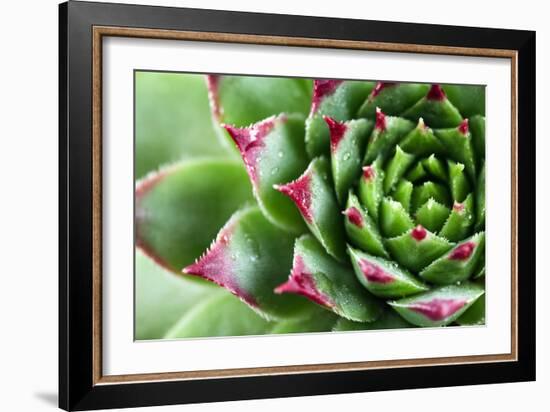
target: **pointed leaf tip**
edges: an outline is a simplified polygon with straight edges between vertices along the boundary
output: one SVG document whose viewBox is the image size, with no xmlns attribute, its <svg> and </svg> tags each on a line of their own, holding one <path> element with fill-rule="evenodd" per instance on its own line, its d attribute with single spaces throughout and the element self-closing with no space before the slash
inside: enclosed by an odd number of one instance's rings
<svg viewBox="0 0 550 412">
<path fill-rule="evenodd" d="M 361 270 L 368 282 L 378 283 L 382 284 L 386 284 L 394 282 L 395 280 L 394 276 L 383 270 L 381 266 L 372 263 L 365 259 L 360 259 L 358 263 Z"/>
<path fill-rule="evenodd" d="M 360 228 L 364 227 L 364 222 L 361 213 L 357 208 L 352 206 L 353 207 L 349 207 L 342 212 L 348 219 L 351 223 Z"/>
<path fill-rule="evenodd" d="M 230 256 L 229 246 L 233 231 L 236 224 L 236 219 L 232 218 L 222 229 L 218 234 L 217 238 L 207 251 L 194 263 L 182 269 L 184 274 L 200 277 L 227 289 L 234 294 L 253 307 L 257 307 L 258 305 L 255 299 L 245 291 L 240 288 L 231 269 L 233 265 Z"/>
<path fill-rule="evenodd" d="M 294 236 L 270 223 L 264 216 L 258 207 L 249 207 L 236 212 L 218 234 L 214 243 L 195 263 L 183 269 L 183 273 L 202 277 L 225 288 L 238 297 L 266 319 L 280 319 L 297 317 L 310 304 L 307 300 L 291 294 L 279 296 L 274 293 L 274 289 L 284 281 L 292 266 L 292 252 Z"/>
<path fill-rule="evenodd" d="M 453 205 L 453 211 L 460 213 L 464 211 L 465 205 L 462 203 L 457 202 L 455 201 Z"/>
<path fill-rule="evenodd" d="M 463 120 L 458 127 L 458 131 L 463 135 L 464 135 L 468 134 L 469 130 L 469 121 L 467 118 Z"/>
<path fill-rule="evenodd" d="M 332 94 L 336 89 L 343 81 L 341 80 L 314 80 L 313 89 L 313 94 L 310 115 L 311 116 L 317 112 L 324 98 Z"/>
<path fill-rule="evenodd" d="M 483 288 L 475 284 L 469 283 L 435 288 L 429 291 L 406 298 L 395 301 L 389 303 L 398 313 L 408 321 L 418 326 L 428 327 L 449 325 L 459 317 L 479 298 L 484 294 Z"/>
<path fill-rule="evenodd" d="M 371 165 L 367 165 L 362 168 L 363 172 L 363 176 L 366 181 L 370 181 L 376 176 L 376 172 L 373 166 Z"/>
<path fill-rule="evenodd" d="M 247 127 L 240 128 L 227 124 L 222 124 L 222 127 L 226 129 L 229 134 L 234 141 L 242 155 L 245 163 L 253 165 L 256 161 L 255 157 L 255 153 L 250 153 L 253 149 L 262 147 L 264 139 L 270 132 L 278 121 L 286 121 L 286 115 L 280 115 L 278 116 L 272 116 L 259 122 L 253 124 Z"/>
<path fill-rule="evenodd" d="M 434 284 L 448 285 L 465 281 L 473 275 L 477 267 L 479 261 L 483 258 L 484 248 L 484 232 L 480 232 L 463 241 L 449 250 L 448 252 L 432 262 L 419 273 L 420 277 Z"/>
<path fill-rule="evenodd" d="M 281 185 L 277 184 L 273 186 L 275 189 L 289 197 L 296 205 L 300 211 L 306 222 L 311 223 L 313 218 L 311 207 L 312 196 L 311 185 L 311 177 L 307 170 L 297 179 L 289 183 Z"/>
<path fill-rule="evenodd" d="M 376 113 L 375 128 L 376 129 L 380 131 L 385 131 L 386 129 L 386 116 L 382 111 L 381 109 L 377 107 L 376 109 Z"/>
<path fill-rule="evenodd" d="M 333 302 L 325 295 L 319 291 L 311 274 L 307 270 L 303 258 L 299 255 L 295 255 L 293 265 L 289 279 L 274 290 L 276 294 L 289 293 L 295 293 L 306 297 L 316 303 L 323 306 L 330 308 L 334 306 Z"/>
<path fill-rule="evenodd" d="M 427 237 L 427 232 L 425 228 L 421 225 L 417 225 L 411 232 L 411 235 L 415 240 L 420 241 Z"/>
<path fill-rule="evenodd" d="M 378 96 L 382 90 L 388 87 L 395 86 L 396 84 L 397 83 L 387 82 L 377 82 L 376 86 L 374 88 L 369 96 L 371 100 Z"/>
<path fill-rule="evenodd" d="M 305 228 L 303 221 L 294 204 L 286 197 L 274 190 L 274 184 L 295 180 L 308 165 L 303 136 L 304 130 L 304 117 L 298 114 L 283 114 L 272 116 L 251 125 L 241 128 L 230 125 L 224 125 L 239 150 L 254 189 L 254 195 L 262 211 L 271 222 L 289 231 L 300 234 Z"/>
<path fill-rule="evenodd" d="M 191 264 L 209 246 L 219 230 L 234 212 L 244 204 L 253 200 L 249 180 L 245 171 L 239 162 L 209 159 L 187 161 L 164 168 L 148 175 L 136 184 L 135 207 L 135 222 L 136 246 L 163 267 L 173 272 L 179 273 L 182 267 Z M 222 191 L 229 186 L 233 189 L 229 193 Z M 222 192 L 223 202 L 217 200 Z"/>
<path fill-rule="evenodd" d="M 445 93 L 442 88 L 439 84 L 433 84 L 425 97 L 429 100 L 433 100 L 440 101 L 445 99 L 446 97 Z"/>
<path fill-rule="evenodd" d="M 356 276 L 359 281 L 368 291 L 376 296 L 384 298 L 393 297 L 401 297 L 411 295 L 428 290 L 428 287 L 418 280 L 410 273 L 397 265 L 393 261 L 370 255 L 368 253 L 348 247 L 348 253 L 351 259 Z"/>
<path fill-rule="evenodd" d="M 379 316 L 380 310 L 379 303 L 360 285 L 351 269 L 345 264 L 340 263 L 328 254 L 320 243 L 312 235 L 304 235 L 295 241 L 293 266 L 289 277 L 287 281 L 275 289 L 275 293 L 283 294 L 288 293 L 301 295 L 344 318 L 362 322 L 373 321 Z"/>
<path fill-rule="evenodd" d="M 450 261 L 451 260 L 465 260 L 469 258 L 473 252 L 476 246 L 477 245 L 473 242 L 469 241 L 470 242 L 463 243 L 454 248 L 451 252 L 449 256 Z"/>
<path fill-rule="evenodd" d="M 331 148 L 331 152 L 335 152 L 347 129 L 347 125 L 343 122 L 339 122 L 328 116 L 323 115 L 323 119 L 324 119 L 329 128 Z"/>
</svg>

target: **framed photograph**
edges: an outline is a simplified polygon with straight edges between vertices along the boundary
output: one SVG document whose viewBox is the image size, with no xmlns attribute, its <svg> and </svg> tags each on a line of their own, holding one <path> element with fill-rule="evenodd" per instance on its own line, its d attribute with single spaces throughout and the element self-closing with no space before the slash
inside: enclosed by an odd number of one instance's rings
<svg viewBox="0 0 550 412">
<path fill-rule="evenodd" d="M 78 410 L 524 381 L 535 380 L 535 32 L 524 31 L 70 1 L 60 5 L 60 349 L 60 408 Z"/>
</svg>

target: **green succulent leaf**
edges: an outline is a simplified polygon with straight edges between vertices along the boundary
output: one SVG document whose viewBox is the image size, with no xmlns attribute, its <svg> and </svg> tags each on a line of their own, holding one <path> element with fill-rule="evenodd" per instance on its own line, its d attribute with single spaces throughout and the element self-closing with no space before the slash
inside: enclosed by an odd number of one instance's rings
<svg viewBox="0 0 550 412">
<path fill-rule="evenodd" d="M 485 233 L 485 86 L 328 80 L 309 80 L 210 74 L 206 81 L 214 121 L 208 127 L 226 143 L 230 143 L 238 163 L 210 158 L 170 167 L 145 177 L 136 187 L 136 232 L 140 258 L 154 270 L 139 269 L 139 336 L 146 338 L 165 337 L 172 338 L 277 333 L 294 333 L 481 324 L 485 323 Z M 190 275 L 179 277 L 158 268 L 156 264 Z M 166 312 L 166 318 L 155 328 L 151 319 Z M 155 112 L 143 100 L 140 107 Z M 157 262 L 141 256 L 141 250 Z M 154 299 L 165 300 L 154 307 Z"/>
<path fill-rule="evenodd" d="M 451 204 L 450 196 L 448 190 L 444 185 L 430 181 L 425 181 L 422 185 L 414 187 L 411 200 L 411 209 L 415 212 L 424 204 L 431 198 L 443 205 L 447 205 Z"/>
<path fill-rule="evenodd" d="M 310 305 L 308 301 L 300 297 L 291 295 L 277 296 L 273 291 L 275 287 L 283 282 L 292 265 L 292 253 L 294 237 L 287 232 L 271 224 L 256 206 L 237 211 L 219 232 L 215 241 L 199 260 L 183 269 L 184 273 L 197 276 L 215 283 L 225 288 L 235 295 L 266 319 L 276 319 L 296 317 Z"/>
<path fill-rule="evenodd" d="M 210 75 L 206 77 L 210 95 L 210 103 L 214 116 L 219 123 L 233 124 L 237 127 L 244 127 L 274 115 L 282 113 L 299 113 L 306 117 L 309 111 L 311 99 L 311 80 L 292 78 L 222 75 Z"/>
<path fill-rule="evenodd" d="M 418 272 L 452 248 L 452 244 L 447 239 L 440 237 L 419 225 L 403 234 L 386 240 L 386 248 L 397 262 L 404 267 L 414 272 Z"/>
<path fill-rule="evenodd" d="M 312 160 L 305 172 L 298 179 L 283 185 L 275 185 L 276 189 L 290 198 L 296 205 L 308 227 L 329 254 L 339 260 L 345 260 L 345 235 L 343 217 L 340 212 L 340 208 L 336 199 L 330 178 L 329 162 L 323 156 Z"/>
<path fill-rule="evenodd" d="M 485 240 L 484 233 L 480 232 L 454 246 L 450 251 L 433 262 L 419 273 L 422 278 L 432 283 L 442 285 L 446 285 L 464 281 L 471 277 L 477 265 L 481 255 L 484 253 Z"/>
<path fill-rule="evenodd" d="M 484 297 L 480 297 L 455 321 L 462 326 L 468 326 L 485 325 L 485 310 L 486 300 Z"/>
<path fill-rule="evenodd" d="M 483 164 L 477 181 L 476 196 L 476 228 L 480 229 L 484 228 L 485 216 L 485 164 Z"/>
<path fill-rule="evenodd" d="M 300 233 L 304 231 L 305 227 L 298 211 L 289 198 L 273 188 L 274 184 L 290 181 L 298 177 L 308 164 L 304 143 L 304 119 L 298 115 L 283 115 L 268 118 L 244 128 L 239 128 L 227 125 L 224 126 L 236 144 L 241 154 L 254 190 L 254 195 L 265 216 L 273 223 L 291 232 Z"/>
<path fill-rule="evenodd" d="M 474 273 L 473 278 L 474 279 L 480 279 L 484 277 L 485 275 L 485 260 L 483 256 L 480 259 L 480 263 L 479 263 L 477 268 Z"/>
<path fill-rule="evenodd" d="M 345 227 L 347 235 L 352 244 L 374 255 L 378 256 L 389 257 L 384 247 L 382 238 L 375 222 L 365 211 L 356 196 L 350 191 L 346 208 L 343 213 L 345 216 Z"/>
<path fill-rule="evenodd" d="M 481 286 L 470 283 L 458 286 L 454 285 L 435 288 L 429 291 L 388 303 L 406 320 L 415 325 L 423 327 L 429 327 L 444 326 L 453 322 L 457 319 L 478 299 L 485 293 Z"/>
<path fill-rule="evenodd" d="M 273 328 L 268 332 L 271 334 L 308 333 L 313 332 L 330 332 L 338 320 L 339 319 L 344 319 L 332 312 L 319 306 L 313 306 L 311 310 L 301 318 L 295 319 L 288 319 L 277 322 Z"/>
<path fill-rule="evenodd" d="M 456 163 L 450 160 L 448 161 L 449 173 L 449 182 L 452 196 L 455 202 L 462 202 L 466 197 L 470 193 L 471 189 L 468 179 L 464 172 L 464 165 L 460 163 Z"/>
<path fill-rule="evenodd" d="M 447 181 L 447 171 L 445 168 L 444 163 L 440 160 L 432 153 L 429 157 L 423 160 L 422 163 L 424 168 L 431 176 L 440 181 Z"/>
<path fill-rule="evenodd" d="M 217 290 L 208 297 L 199 302 L 190 310 L 186 312 L 172 328 L 168 330 L 164 337 L 166 339 L 191 338 L 225 336 L 258 335 L 264 334 L 272 329 L 274 324 L 261 317 L 244 303 L 234 296 L 222 290 Z"/>
<path fill-rule="evenodd" d="M 434 132 L 436 136 L 444 145 L 451 159 L 464 164 L 466 171 L 470 177 L 475 180 L 476 172 L 472 143 L 472 136 L 469 130 L 469 123 L 467 118 L 457 128 L 436 129 Z"/>
<path fill-rule="evenodd" d="M 465 119 L 475 115 L 485 115 L 485 86 L 467 86 L 446 84 L 441 86 L 450 101 L 460 112 Z"/>
<path fill-rule="evenodd" d="M 384 194 L 383 187 L 384 177 L 384 173 L 381 167 L 381 157 L 373 163 L 362 168 L 363 172 L 360 178 L 358 186 L 358 194 L 361 201 L 370 215 L 377 223 L 379 214 L 379 206 Z"/>
<path fill-rule="evenodd" d="M 376 296 L 384 298 L 391 298 L 402 297 L 429 290 L 429 288 L 421 282 L 408 271 L 399 267 L 396 263 L 383 258 L 373 256 L 353 248 L 348 247 L 348 254 L 350 255 L 355 273 L 360 283 L 371 293 Z"/>
<path fill-rule="evenodd" d="M 384 158 L 391 154 L 396 145 L 415 127 L 413 123 L 403 118 L 388 116 L 379 109 L 376 113 L 376 119 L 375 126 L 370 137 L 364 161 L 363 164 L 369 164 L 380 156 Z"/>
<path fill-rule="evenodd" d="M 444 237 L 453 242 L 459 241 L 468 235 L 474 221 L 473 208 L 473 197 L 471 193 L 466 198 L 463 203 L 455 203 L 449 216 L 439 234 L 439 235 Z"/>
<path fill-rule="evenodd" d="M 414 188 L 413 184 L 409 180 L 401 179 L 397 185 L 391 196 L 394 200 L 400 202 L 404 209 L 408 214 L 410 211 L 410 206 L 412 197 L 412 193 Z"/>
<path fill-rule="evenodd" d="M 305 235 L 296 240 L 293 267 L 288 280 L 277 288 L 276 292 L 282 294 L 292 293 L 305 296 L 316 303 L 347 319 L 363 322 L 373 321 L 379 316 L 381 308 L 378 302 L 358 282 L 351 268 L 342 264 L 326 253 L 321 244 L 312 235 Z"/>
<path fill-rule="evenodd" d="M 462 120 L 462 116 L 458 110 L 447 98 L 441 86 L 437 85 L 432 85 L 427 94 L 414 105 L 405 111 L 401 116 L 414 121 L 421 118 L 433 128 L 446 128 L 458 126 Z"/>
<path fill-rule="evenodd" d="M 373 118 L 378 107 L 385 113 L 391 116 L 398 116 L 421 99 L 428 91 L 429 85 L 425 84 L 409 83 L 400 83 L 378 82 L 365 101 L 359 110 L 358 115 L 360 117 Z"/>
<path fill-rule="evenodd" d="M 414 183 L 419 183 L 419 182 L 427 179 L 428 178 L 428 174 L 424 166 L 423 162 L 418 162 L 408 172 L 405 177 L 408 180 Z"/>
<path fill-rule="evenodd" d="M 349 188 L 352 186 L 361 174 L 361 164 L 367 138 L 373 127 L 373 123 L 363 119 L 354 120 L 347 122 L 338 122 L 326 115 L 324 118 L 329 128 L 331 145 L 331 156 L 332 174 L 334 182 L 334 188 L 339 201 L 342 205 L 346 200 Z"/>
<path fill-rule="evenodd" d="M 450 209 L 434 200 L 432 197 L 427 202 L 418 209 L 416 213 L 416 221 L 421 225 L 431 232 L 436 233 L 441 229 L 448 217 L 450 213 Z"/>
<path fill-rule="evenodd" d="M 218 231 L 233 212 L 246 203 L 253 201 L 251 188 L 245 171 L 239 163 L 220 159 L 205 159 L 183 162 L 150 174 L 136 184 L 135 210 L 136 222 L 136 245 L 158 263 L 167 269 L 179 273 L 181 268 L 193 262 L 208 246 Z"/>
<path fill-rule="evenodd" d="M 485 117 L 477 115 L 473 116 L 469 119 L 469 127 L 472 137 L 472 142 L 475 154 L 476 154 L 476 162 L 477 166 L 481 166 L 484 161 L 485 157 Z"/>
<path fill-rule="evenodd" d="M 403 150 L 409 153 L 419 156 L 427 156 L 431 154 L 437 154 L 439 155 L 445 153 L 445 149 L 441 142 L 436 138 L 432 129 L 425 124 L 422 118 L 419 118 L 417 125 L 413 130 L 409 132 L 401 142 L 400 145 Z"/>
<path fill-rule="evenodd" d="M 415 159 L 415 156 L 404 152 L 397 144 L 394 155 L 391 159 L 386 167 L 386 170 L 384 182 L 384 193 L 387 194 L 394 189 L 397 183 L 407 170 L 412 164 Z"/>
<path fill-rule="evenodd" d="M 382 234 L 386 237 L 392 238 L 398 236 L 414 227 L 414 223 L 408 213 L 400 202 L 396 201 L 386 196 L 382 201 L 380 207 L 380 219 L 379 221 Z"/>
<path fill-rule="evenodd" d="M 374 87 L 374 83 L 359 81 L 335 80 L 315 80 L 313 86 L 313 96 L 311 102 L 311 107 L 309 116 L 306 122 L 306 134 L 305 139 L 307 150 L 311 158 L 323 155 L 329 155 L 329 129 L 322 116 L 327 116 L 337 121 L 345 121 L 353 118 L 359 107 Z"/>
</svg>

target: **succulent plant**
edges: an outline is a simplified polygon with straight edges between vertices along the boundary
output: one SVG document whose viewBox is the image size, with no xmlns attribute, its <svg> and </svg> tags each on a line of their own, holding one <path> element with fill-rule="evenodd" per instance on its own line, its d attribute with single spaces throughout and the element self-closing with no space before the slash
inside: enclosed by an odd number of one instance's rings
<svg viewBox="0 0 550 412">
<path fill-rule="evenodd" d="M 138 182 L 136 192 L 137 245 L 164 267 L 206 280 L 226 289 L 253 310 L 261 321 L 241 333 L 278 333 L 484 324 L 485 226 L 485 141 L 485 90 L 481 86 L 336 80 L 315 80 L 206 75 L 213 121 L 219 138 L 233 155 L 231 159 L 214 159 L 161 169 Z M 190 237 L 199 237 L 203 244 L 219 228 L 209 247 L 202 250 L 184 246 Z M 206 310 L 223 313 L 234 301 L 224 302 L 225 294 Z M 173 205 L 197 205 L 184 211 Z"/>
</svg>

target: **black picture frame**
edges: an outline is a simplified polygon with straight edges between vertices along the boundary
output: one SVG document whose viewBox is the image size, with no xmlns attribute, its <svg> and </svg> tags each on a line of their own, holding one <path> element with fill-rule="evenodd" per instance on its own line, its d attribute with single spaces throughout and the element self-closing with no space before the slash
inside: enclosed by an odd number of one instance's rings
<svg viewBox="0 0 550 412">
<path fill-rule="evenodd" d="M 312 17 L 70 1 L 59 6 L 59 301 L 59 406 L 66 410 L 83 410 L 298 396 L 525 381 L 535 380 L 535 56 L 535 32 L 526 31 Z M 516 51 L 518 179 L 517 206 L 518 279 L 517 298 L 517 360 L 513 361 L 312 373 L 305 373 L 109 384 L 105 385 L 94 383 L 92 263 L 94 259 L 92 149 L 93 110 L 92 105 L 92 39 L 94 26 L 104 26 L 310 38 L 504 50 Z"/>
</svg>

